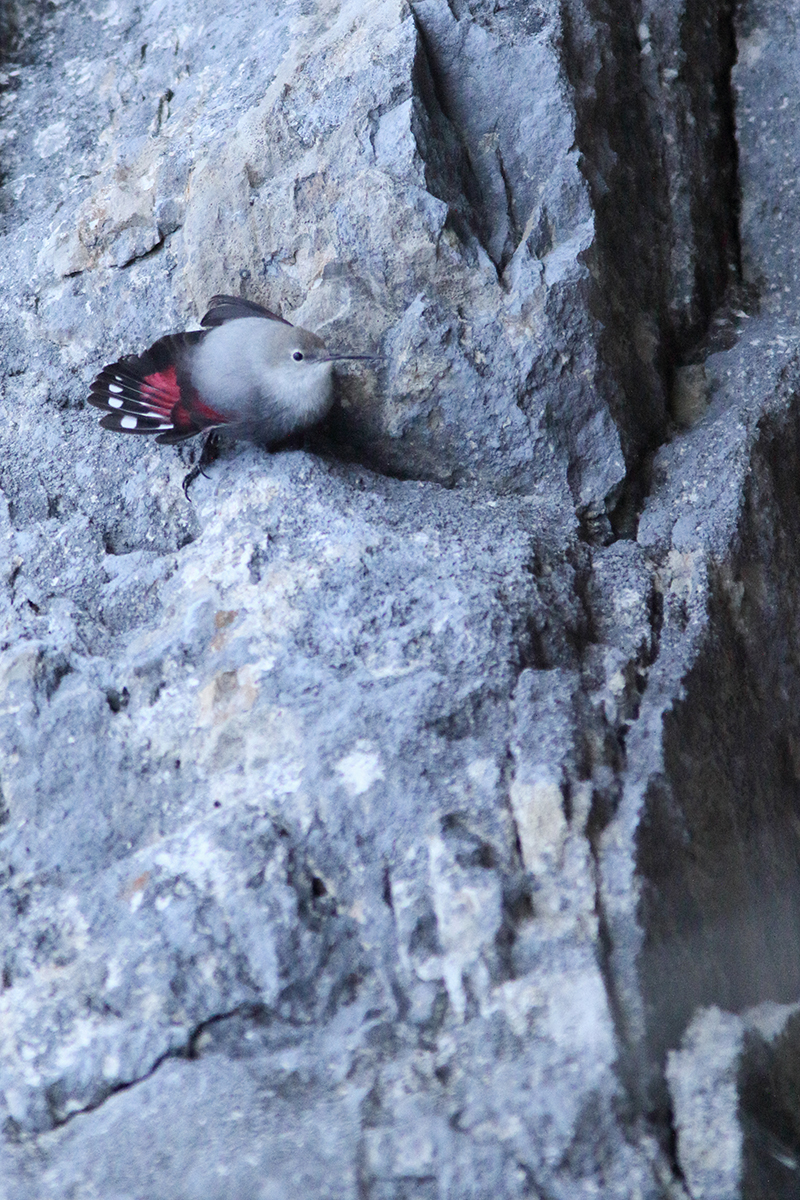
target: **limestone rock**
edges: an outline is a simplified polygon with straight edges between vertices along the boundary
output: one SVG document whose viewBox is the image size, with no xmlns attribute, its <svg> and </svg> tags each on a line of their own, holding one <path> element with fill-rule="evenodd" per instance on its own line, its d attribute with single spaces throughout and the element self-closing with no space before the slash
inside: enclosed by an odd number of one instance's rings
<svg viewBox="0 0 800 1200">
<path fill-rule="evenodd" d="M 799 340 L 794 307 L 794 7 L 757 0 L 731 5 L 367 0 L 218 4 L 76 3 L 4 7 L 0 80 L 2 409 L 0 460 L 0 1170 L 4 1200 L 122 1195 L 281 1197 L 612 1200 L 792 1194 L 800 1143 L 792 1103 L 800 969 L 798 560 Z M 336 350 L 379 354 L 378 365 L 344 368 L 331 417 L 297 448 L 229 447 L 186 498 L 180 486 L 194 453 L 103 433 L 84 401 L 101 365 L 197 321 L 213 291 L 246 295 L 321 333 Z"/>
</svg>

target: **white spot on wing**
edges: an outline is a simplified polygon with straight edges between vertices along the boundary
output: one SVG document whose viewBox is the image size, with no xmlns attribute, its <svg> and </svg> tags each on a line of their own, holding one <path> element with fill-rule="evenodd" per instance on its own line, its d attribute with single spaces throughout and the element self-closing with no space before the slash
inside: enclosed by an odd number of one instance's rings
<svg viewBox="0 0 800 1200">
<path fill-rule="evenodd" d="M 131 430 L 136 428 L 138 424 L 138 419 L 134 416 L 126 415 L 121 418 L 120 424 L 121 428 Z"/>
<path fill-rule="evenodd" d="M 108 406 L 117 409 L 122 408 L 124 402 L 121 398 L 109 396 L 108 401 Z"/>
<path fill-rule="evenodd" d="M 108 391 L 114 393 L 119 393 L 123 391 L 123 387 L 118 384 L 112 383 L 108 383 Z"/>
</svg>

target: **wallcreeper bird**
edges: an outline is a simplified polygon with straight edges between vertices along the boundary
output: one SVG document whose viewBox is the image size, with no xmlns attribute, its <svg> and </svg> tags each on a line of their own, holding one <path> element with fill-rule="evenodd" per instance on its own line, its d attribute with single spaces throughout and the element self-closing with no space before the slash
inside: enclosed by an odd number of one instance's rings
<svg viewBox="0 0 800 1200">
<path fill-rule="evenodd" d="M 319 337 L 284 320 L 256 303 L 227 295 L 215 295 L 201 323 L 204 329 L 161 337 L 143 355 L 127 357 L 104 368 L 91 385 L 89 403 L 107 412 L 99 424 L 108 429 L 130 434 L 155 434 L 159 443 L 175 443 L 206 430 L 223 429 L 231 436 L 270 446 L 313 425 L 325 416 L 333 401 L 333 363 L 344 359 L 369 360 L 369 355 L 330 354 Z"/>
</svg>

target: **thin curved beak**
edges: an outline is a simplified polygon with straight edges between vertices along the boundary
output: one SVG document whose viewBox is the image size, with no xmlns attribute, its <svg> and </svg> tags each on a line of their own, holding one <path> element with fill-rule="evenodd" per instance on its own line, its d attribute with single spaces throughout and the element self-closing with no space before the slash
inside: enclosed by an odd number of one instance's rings
<svg viewBox="0 0 800 1200">
<path fill-rule="evenodd" d="M 383 361 L 380 356 L 350 354 L 333 354 L 328 356 L 322 361 L 361 361 L 374 362 Z"/>
</svg>

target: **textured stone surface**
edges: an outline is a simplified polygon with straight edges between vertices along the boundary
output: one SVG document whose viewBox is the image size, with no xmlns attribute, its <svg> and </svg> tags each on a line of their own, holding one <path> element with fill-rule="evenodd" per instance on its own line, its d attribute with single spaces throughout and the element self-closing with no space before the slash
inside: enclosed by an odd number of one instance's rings
<svg viewBox="0 0 800 1200">
<path fill-rule="evenodd" d="M 798 37 L 795 7 L 767 1 L 746 4 L 738 18 L 738 57 L 733 76 L 739 135 L 739 167 L 743 190 L 741 212 L 742 265 L 746 281 L 757 289 L 764 311 L 784 314 L 796 321 L 800 288 L 796 245 L 791 233 L 800 221 L 794 148 L 797 136 L 798 104 L 795 84 Z"/>
<path fill-rule="evenodd" d="M 677 1136 L 677 1156 L 691 1195 L 699 1200 L 735 1200 L 741 1193 L 743 1146 L 743 1137 L 738 1115 L 738 1071 L 742 1046 L 742 1020 L 733 1014 L 712 1008 L 699 1011 L 687 1030 L 680 1050 L 673 1050 L 668 1054 L 667 1076 L 674 1106 L 674 1119 Z"/>
<path fill-rule="evenodd" d="M 667 1074 L 674 1104 L 678 1159 L 692 1197 L 736 1200 L 738 1196 L 788 1198 L 797 1194 L 798 1161 L 795 1150 L 797 1138 L 797 1005 L 779 1005 L 767 1002 L 738 1016 L 715 1008 L 699 1010 L 686 1031 L 680 1050 L 669 1052 Z"/>
<path fill-rule="evenodd" d="M 357 1197 L 361 1200 L 793 1195 L 797 1166 L 795 1002 L 800 998 L 798 507 L 800 356 L 794 312 L 794 6 L 665 4 L 495 4 L 464 0 L 196 5 L 68 2 L 3 8 L 0 75 L 2 423 L 0 427 L 0 1197 Z M 213 291 L 242 293 L 321 333 L 336 349 L 380 353 L 378 369 L 347 368 L 330 421 L 291 451 L 230 447 L 185 498 L 180 486 L 193 454 L 103 433 L 84 403 L 98 367 L 198 318 Z"/>
</svg>

